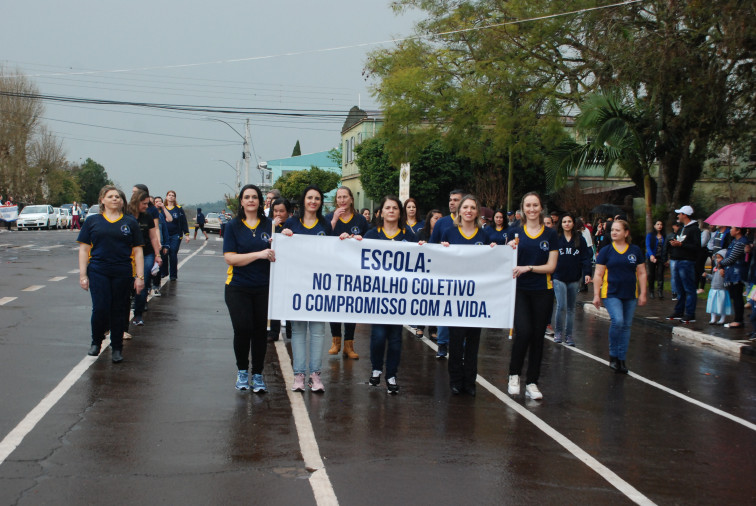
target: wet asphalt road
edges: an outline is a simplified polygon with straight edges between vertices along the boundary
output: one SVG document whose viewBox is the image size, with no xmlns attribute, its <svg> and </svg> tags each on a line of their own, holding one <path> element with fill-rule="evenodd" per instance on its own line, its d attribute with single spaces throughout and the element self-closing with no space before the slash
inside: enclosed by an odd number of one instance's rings
<svg viewBox="0 0 756 506">
<path fill-rule="evenodd" d="M 303 394 L 310 424 L 336 500 L 341 504 L 633 504 L 619 479 L 656 504 L 754 504 L 756 493 L 756 364 L 676 342 L 653 325 L 635 324 L 627 363 L 635 376 L 615 375 L 605 364 L 607 322 L 577 312 L 576 319 L 578 351 L 546 341 L 540 388 L 546 398 L 540 402 L 515 397 L 516 406 L 536 417 L 610 472 L 608 480 L 509 405 L 506 383 L 511 342 L 501 330 L 483 332 L 478 373 L 505 397 L 504 401 L 479 385 L 477 398 L 450 395 L 445 361 L 437 361 L 429 344 L 405 333 L 397 397 L 367 385 L 369 325 L 358 325 L 356 343 L 360 361 L 324 354 L 325 395 Z M 131 328 L 135 338 L 124 346 L 125 362 L 113 365 L 106 349 L 0 465 L 0 504 L 213 504 L 244 501 L 256 504 L 316 504 L 284 380 L 275 346 L 269 344 L 265 372 L 268 395 L 236 392 L 230 321 L 222 298 L 226 270 L 219 242 L 212 239 L 179 270 L 179 281 L 164 286 L 163 297 L 152 300 L 142 328 Z M 0 431 L 2 439 L 82 360 L 88 348 L 90 297 L 78 287 L 75 234 L 67 231 L 0 233 L 0 302 L 17 296 L 0 307 Z M 204 241 L 182 245 L 182 259 L 197 251 Z"/>
</svg>

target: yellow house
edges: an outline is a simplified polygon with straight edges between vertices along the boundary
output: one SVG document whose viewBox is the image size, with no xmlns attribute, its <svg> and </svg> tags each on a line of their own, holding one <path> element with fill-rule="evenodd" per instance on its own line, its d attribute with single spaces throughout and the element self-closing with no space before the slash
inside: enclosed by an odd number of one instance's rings
<svg viewBox="0 0 756 506">
<path fill-rule="evenodd" d="M 350 110 L 341 130 L 342 154 L 342 185 L 348 187 L 354 195 L 355 207 L 359 210 L 367 207 L 372 211 L 378 203 L 365 196 L 360 179 L 360 171 L 355 159 L 354 149 L 364 140 L 375 136 L 383 124 L 383 114 L 379 111 L 367 112 L 354 105 Z"/>
</svg>

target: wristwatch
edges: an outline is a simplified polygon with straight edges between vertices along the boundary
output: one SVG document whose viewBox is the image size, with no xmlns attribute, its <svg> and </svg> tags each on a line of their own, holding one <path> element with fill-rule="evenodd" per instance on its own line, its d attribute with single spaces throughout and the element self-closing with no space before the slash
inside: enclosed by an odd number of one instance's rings
<svg viewBox="0 0 756 506">
<path fill-rule="evenodd" d="M 529 266 L 527 267 L 529 267 L 529 271 L 532 272 L 533 272 L 533 266 L 531 265 Z"/>
</svg>

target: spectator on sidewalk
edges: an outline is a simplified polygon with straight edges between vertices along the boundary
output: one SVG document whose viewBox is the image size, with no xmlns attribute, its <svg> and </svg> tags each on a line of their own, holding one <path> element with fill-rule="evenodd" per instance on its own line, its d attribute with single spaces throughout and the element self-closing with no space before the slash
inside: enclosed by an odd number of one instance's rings
<svg viewBox="0 0 756 506">
<path fill-rule="evenodd" d="M 712 235 L 708 224 L 704 223 L 703 220 L 699 220 L 699 227 L 701 231 L 701 247 L 699 251 L 695 266 L 697 282 L 697 294 L 703 293 L 707 278 L 703 274 L 706 269 L 706 262 L 710 255 L 707 247 Z"/>
<path fill-rule="evenodd" d="M 730 232 L 733 239 L 730 243 L 727 249 L 727 256 L 717 265 L 720 270 L 720 274 L 724 276 L 724 284 L 729 292 L 734 314 L 734 320 L 730 323 L 724 326 L 728 328 L 741 328 L 744 324 L 744 308 L 743 289 L 748 273 L 748 265 L 746 262 L 746 248 L 749 244 L 747 239 L 744 235 L 744 229 L 737 227 L 731 227 Z"/>
<path fill-rule="evenodd" d="M 646 237 L 646 257 L 647 263 L 648 291 L 648 295 L 650 299 L 654 299 L 654 284 L 657 283 L 657 292 L 659 300 L 663 300 L 664 267 L 665 263 L 663 253 L 665 249 L 666 241 L 664 234 L 664 225 L 662 220 L 656 220 L 653 231 L 648 233 Z"/>
<path fill-rule="evenodd" d="M 674 275 L 679 297 L 673 313 L 666 319 L 670 320 L 679 320 L 683 323 L 693 323 L 696 319 L 695 315 L 697 303 L 695 267 L 701 245 L 700 231 L 697 222 L 691 219 L 694 212 L 692 206 L 686 205 L 674 211 L 678 214 L 678 219 L 684 225 L 679 235 L 669 243 L 671 250 L 670 256 L 676 256 L 677 260 Z"/>
<path fill-rule="evenodd" d="M 672 301 L 678 301 L 678 291 L 675 279 L 675 275 L 677 258 L 676 259 L 677 252 L 672 253 L 670 246 L 670 242 L 674 240 L 678 235 L 682 227 L 681 222 L 676 222 L 672 224 L 672 232 L 666 236 L 663 252 L 664 261 L 666 266 L 669 266 L 670 274 L 670 287 L 672 295 Z"/>
</svg>

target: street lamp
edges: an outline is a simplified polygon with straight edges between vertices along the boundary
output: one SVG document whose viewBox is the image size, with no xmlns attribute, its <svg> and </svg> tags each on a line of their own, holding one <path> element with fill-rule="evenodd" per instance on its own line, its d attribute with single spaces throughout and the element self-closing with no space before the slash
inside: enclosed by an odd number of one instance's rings
<svg viewBox="0 0 756 506">
<path fill-rule="evenodd" d="M 240 172 L 238 160 L 236 167 L 232 166 L 228 161 L 218 159 L 216 161 L 224 163 L 230 167 L 235 173 L 236 177 L 235 181 L 237 189 L 237 191 L 241 188 L 240 177 Z"/>
<path fill-rule="evenodd" d="M 236 130 L 232 125 L 225 121 L 217 118 L 209 117 L 204 117 L 204 119 L 221 122 L 228 126 L 230 128 L 238 135 L 243 139 L 243 150 L 242 157 L 245 162 L 245 185 L 249 183 L 249 167 L 251 155 L 249 151 L 249 119 L 246 120 L 245 135 L 243 135 Z"/>
<path fill-rule="evenodd" d="M 233 197 L 234 197 L 236 193 L 234 189 L 229 185 L 227 183 L 221 182 L 216 182 L 229 188 L 231 191 L 232 192 L 230 196 Z"/>
</svg>

